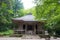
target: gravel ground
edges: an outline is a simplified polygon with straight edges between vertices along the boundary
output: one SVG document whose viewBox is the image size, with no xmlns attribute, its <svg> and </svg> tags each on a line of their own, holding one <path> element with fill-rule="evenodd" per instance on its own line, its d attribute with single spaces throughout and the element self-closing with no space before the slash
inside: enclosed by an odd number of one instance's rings
<svg viewBox="0 0 60 40">
<path fill-rule="evenodd" d="M 46 40 L 44 38 L 40 39 L 24 39 L 17 37 L 0 37 L 0 40 Z M 60 40 L 60 38 L 55 39 L 51 38 L 50 40 Z"/>
<path fill-rule="evenodd" d="M 0 40 L 47 40 L 47 39 L 41 38 L 37 35 L 25 35 L 22 37 L 0 37 Z M 60 40 L 60 38 L 55 39 L 52 37 L 51 36 L 50 40 Z M 48 40 L 49 40 L 50 39 L 48 39 Z"/>
</svg>

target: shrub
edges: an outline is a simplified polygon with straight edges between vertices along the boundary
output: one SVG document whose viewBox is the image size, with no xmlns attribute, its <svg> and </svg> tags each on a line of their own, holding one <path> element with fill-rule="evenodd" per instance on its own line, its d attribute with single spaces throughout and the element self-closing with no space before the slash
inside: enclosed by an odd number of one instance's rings
<svg viewBox="0 0 60 40">
<path fill-rule="evenodd" d="M 9 30 L 1 32 L 0 31 L 0 35 L 3 36 L 8 36 L 13 34 L 15 32 L 12 30 Z"/>
</svg>

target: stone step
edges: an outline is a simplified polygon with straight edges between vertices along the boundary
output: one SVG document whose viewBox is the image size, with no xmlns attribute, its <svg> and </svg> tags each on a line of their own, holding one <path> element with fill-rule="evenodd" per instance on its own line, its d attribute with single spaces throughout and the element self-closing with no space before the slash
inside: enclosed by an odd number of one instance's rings
<svg viewBox="0 0 60 40">
<path fill-rule="evenodd" d="M 39 39 L 41 38 L 37 35 L 23 35 L 23 37 L 21 38 L 28 39 Z"/>
</svg>

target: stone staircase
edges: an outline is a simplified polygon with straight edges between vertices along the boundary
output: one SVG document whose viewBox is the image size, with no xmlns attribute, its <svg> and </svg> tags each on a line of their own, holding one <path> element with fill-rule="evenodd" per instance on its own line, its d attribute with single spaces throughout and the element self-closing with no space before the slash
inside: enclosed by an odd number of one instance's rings
<svg viewBox="0 0 60 40">
<path fill-rule="evenodd" d="M 41 38 L 37 35 L 23 35 L 22 39 L 39 39 Z"/>
</svg>

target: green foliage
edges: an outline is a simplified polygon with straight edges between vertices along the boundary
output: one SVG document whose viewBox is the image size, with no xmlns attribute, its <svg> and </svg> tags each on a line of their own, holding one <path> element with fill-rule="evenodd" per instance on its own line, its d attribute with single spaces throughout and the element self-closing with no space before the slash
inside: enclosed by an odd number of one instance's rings
<svg viewBox="0 0 60 40">
<path fill-rule="evenodd" d="M 17 17 L 20 17 L 24 15 L 23 11 L 22 13 L 23 9 L 23 2 L 22 4 L 21 0 L 20 1 L 18 0 L 0 0 L 0 33 L 2 31 L 6 31 L 11 28 L 12 28 L 13 24 L 12 22 L 12 18 Z M 17 15 L 18 15 L 19 16 L 17 16 Z"/>
<path fill-rule="evenodd" d="M 23 11 L 25 16 L 27 14 L 29 13 L 32 13 L 34 15 L 36 12 L 35 7 L 33 7 L 29 9 Z"/>
<path fill-rule="evenodd" d="M 30 12 L 34 15 L 36 12 L 35 7 L 33 7 L 27 11 Z"/>
<path fill-rule="evenodd" d="M 8 35 L 8 36 L 13 34 L 15 32 L 13 30 L 10 30 L 6 31 L 0 32 L 0 35 L 3 36 L 4 34 L 4 36 Z"/>
<path fill-rule="evenodd" d="M 45 26 L 46 24 L 46 29 L 49 29 L 54 30 L 54 28 L 57 29 L 59 28 L 60 27 L 60 26 L 60 25 L 59 26 L 59 27 L 57 26 L 58 28 L 56 28 L 54 27 L 59 24 L 60 24 L 60 19 L 59 16 L 60 18 L 60 0 L 37 0 L 36 3 L 37 4 L 36 9 L 36 13 L 34 14 L 36 18 L 36 19 L 41 20 L 42 19 L 46 19 L 46 23 Z M 59 29 L 59 31 L 60 31 L 60 30 Z"/>
<path fill-rule="evenodd" d="M 20 14 L 22 17 L 23 12 L 22 8 L 23 10 L 23 2 L 22 4 L 21 0 L 14 0 L 13 3 L 13 10 L 15 14 L 14 13 L 14 17 L 20 17 Z M 20 13 L 19 14 L 19 12 L 20 12 Z"/>
</svg>

